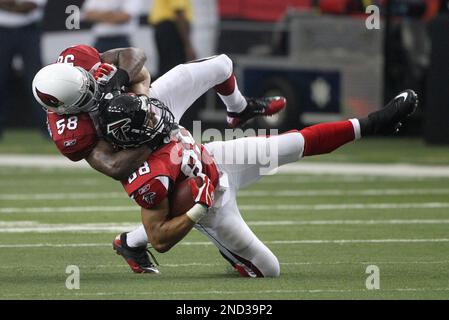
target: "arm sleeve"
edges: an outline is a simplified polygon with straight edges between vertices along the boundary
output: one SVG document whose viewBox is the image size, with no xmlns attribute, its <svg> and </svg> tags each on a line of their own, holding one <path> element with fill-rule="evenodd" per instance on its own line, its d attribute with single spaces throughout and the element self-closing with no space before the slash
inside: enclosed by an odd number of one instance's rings
<svg viewBox="0 0 449 320">
<path fill-rule="evenodd" d="M 152 179 L 146 184 L 141 187 L 131 196 L 136 202 L 140 206 L 147 209 L 150 209 L 159 204 L 163 199 L 167 197 L 168 193 L 170 179 L 166 176 L 159 176 Z"/>
</svg>

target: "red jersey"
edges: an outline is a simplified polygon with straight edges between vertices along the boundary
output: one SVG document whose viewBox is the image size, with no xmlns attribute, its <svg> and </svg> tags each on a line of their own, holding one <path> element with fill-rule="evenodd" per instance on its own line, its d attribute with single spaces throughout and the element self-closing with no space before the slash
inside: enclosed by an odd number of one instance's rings
<svg viewBox="0 0 449 320">
<path fill-rule="evenodd" d="M 47 111 L 47 123 L 50 135 L 52 139 L 61 153 L 72 161 L 78 161 L 86 158 L 98 142 L 98 134 L 88 113 L 81 113 L 74 115 L 59 115 L 55 113 Z"/>
<path fill-rule="evenodd" d="M 130 197 L 134 199 L 140 206 L 149 209 L 158 204 L 168 195 L 176 184 L 186 179 L 186 177 L 182 171 L 182 161 L 185 156 L 184 150 L 190 146 L 195 148 L 200 153 L 193 157 L 201 162 L 202 172 L 209 177 L 214 186 L 218 186 L 219 174 L 214 159 L 202 145 L 197 145 L 187 130 L 182 129 L 181 133 L 191 138 L 189 141 L 193 141 L 194 145 L 185 142 L 178 139 L 174 140 L 152 153 L 148 158 L 146 162 L 127 179 L 122 181 L 123 186 Z"/>
<path fill-rule="evenodd" d="M 51 138 L 54 142 L 61 153 L 73 161 L 78 161 L 88 156 L 97 143 L 98 139 L 97 132 L 93 121 L 88 113 L 81 113 L 74 115 L 59 115 L 51 112 L 47 112 L 47 122 Z M 80 67 L 92 73 L 101 63 L 100 55 L 96 49 L 92 47 L 84 45 L 76 45 L 68 48 L 61 52 L 56 63 L 68 63 L 74 66 Z"/>
</svg>

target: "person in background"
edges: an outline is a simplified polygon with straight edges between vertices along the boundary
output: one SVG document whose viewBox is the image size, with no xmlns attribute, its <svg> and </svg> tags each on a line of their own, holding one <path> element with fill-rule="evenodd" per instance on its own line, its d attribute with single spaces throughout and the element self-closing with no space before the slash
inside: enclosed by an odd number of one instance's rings
<svg viewBox="0 0 449 320">
<path fill-rule="evenodd" d="M 24 95 L 28 95 L 29 103 L 33 108 L 33 115 L 35 118 L 35 122 L 41 124 L 45 123 L 40 107 L 32 97 L 30 88 L 34 76 L 41 67 L 41 30 L 40 25 L 43 15 L 43 10 L 47 0 L 0 0 L 0 138 L 4 129 L 7 107 L 5 104 L 8 97 L 8 86 L 11 80 L 11 67 L 14 57 L 20 56 L 23 62 L 23 69 L 26 86 L 23 89 Z M 42 125 L 40 129 L 45 129 Z"/>
<path fill-rule="evenodd" d="M 94 46 L 99 52 L 104 52 L 112 49 L 126 47 L 131 47 L 131 42 L 130 38 L 137 28 L 139 21 L 139 15 L 141 7 L 141 0 L 86 0 L 82 8 L 84 20 L 93 23 L 92 30 L 96 38 Z"/>
<path fill-rule="evenodd" d="M 202 58 L 211 56 L 217 54 L 217 46 L 219 34 L 219 16 L 217 0 L 192 0 L 193 14 L 195 18 L 192 24 L 192 42 L 197 58 Z"/>
<path fill-rule="evenodd" d="M 192 20 L 192 8 L 190 0 L 154 0 L 149 15 L 149 23 L 154 26 L 156 44 L 159 58 L 158 73 L 160 75 L 164 74 L 175 66 L 195 59 L 196 55 L 190 37 L 190 28 Z"/>
</svg>

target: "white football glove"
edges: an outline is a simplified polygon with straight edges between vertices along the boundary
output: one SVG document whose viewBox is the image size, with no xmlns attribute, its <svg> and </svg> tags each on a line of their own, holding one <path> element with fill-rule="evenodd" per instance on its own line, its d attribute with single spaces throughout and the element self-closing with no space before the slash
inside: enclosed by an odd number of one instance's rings
<svg viewBox="0 0 449 320">
<path fill-rule="evenodd" d="M 94 73 L 94 77 L 97 82 L 101 85 L 106 85 L 112 78 L 116 73 L 117 71 L 117 67 L 111 64 L 106 63 L 102 63 L 96 70 Z"/>
</svg>

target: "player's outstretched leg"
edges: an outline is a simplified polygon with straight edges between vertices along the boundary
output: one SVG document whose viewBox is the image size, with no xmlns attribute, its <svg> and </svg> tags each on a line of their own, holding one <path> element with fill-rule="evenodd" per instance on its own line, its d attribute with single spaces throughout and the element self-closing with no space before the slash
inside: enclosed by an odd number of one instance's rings
<svg viewBox="0 0 449 320">
<path fill-rule="evenodd" d="M 128 245 L 127 240 L 127 233 L 120 233 L 114 240 L 112 244 L 114 249 L 118 255 L 121 255 L 126 261 L 134 273 L 151 273 L 158 274 L 160 273 L 155 264 L 153 263 L 148 255 L 147 244 L 147 239 L 144 244 L 136 247 L 132 247 Z M 140 231 L 140 227 L 133 232 L 135 233 Z"/>
<path fill-rule="evenodd" d="M 295 162 L 304 157 L 329 153 L 350 142 L 366 136 L 378 134 L 394 133 L 400 126 L 416 109 L 418 102 L 418 97 L 411 89 L 401 93 L 384 108 L 369 114 L 366 118 L 318 124 L 299 130 L 292 130 L 283 134 L 266 137 L 250 137 L 220 142 L 213 142 L 205 145 L 219 165 L 226 165 L 229 172 L 235 172 L 237 184 L 241 187 L 245 187 L 260 179 L 265 170 L 261 170 L 262 167 L 266 168 L 268 163 L 261 163 L 258 154 L 269 155 L 269 165 L 270 170 L 288 163 Z M 237 153 L 242 163 L 234 163 Z M 271 150 L 275 150 L 273 158 Z M 274 156 L 277 162 L 272 162 Z"/>
<path fill-rule="evenodd" d="M 257 116 L 271 116 L 279 112 L 285 108 L 287 102 L 285 97 L 278 96 L 258 98 L 252 98 L 243 96 L 238 87 L 236 79 L 233 73 L 233 63 L 227 56 L 223 56 L 226 58 L 224 62 L 231 73 L 228 76 L 225 81 L 213 87 L 227 108 L 227 123 L 230 128 L 242 127 L 247 121 Z"/>
<path fill-rule="evenodd" d="M 405 90 L 398 95 L 393 99 L 381 110 L 371 113 L 366 118 L 360 119 L 361 133 L 362 136 L 367 136 L 379 134 L 390 134 L 398 132 L 404 122 L 410 115 L 414 113 L 417 108 L 419 103 L 417 94 L 412 90 Z"/>
<path fill-rule="evenodd" d="M 349 142 L 362 137 L 383 134 L 390 134 L 398 132 L 403 123 L 414 113 L 418 105 L 418 97 L 413 90 L 406 90 L 398 95 L 382 109 L 371 113 L 367 117 L 360 119 L 352 119 L 348 121 L 318 124 L 298 131 L 304 139 L 304 143 L 302 156 L 308 156 L 328 153 Z"/>
</svg>

